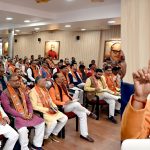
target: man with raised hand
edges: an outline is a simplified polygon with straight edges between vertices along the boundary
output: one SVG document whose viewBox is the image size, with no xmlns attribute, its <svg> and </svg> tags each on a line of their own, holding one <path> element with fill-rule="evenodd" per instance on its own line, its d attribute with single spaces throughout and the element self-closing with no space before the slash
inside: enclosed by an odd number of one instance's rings
<svg viewBox="0 0 150 150">
<path fill-rule="evenodd" d="M 133 147 L 143 146 L 141 147 L 142 149 L 144 145 L 150 148 L 150 140 L 149 142 L 144 138 L 148 138 L 150 134 L 150 60 L 147 68 L 140 69 L 137 71 L 133 73 L 133 77 L 134 85 L 135 90 L 134 95 L 131 96 L 130 100 L 127 105 L 122 118 L 121 129 L 121 138 L 122 140 L 131 139 L 144 139 L 146 140 L 132 140 L 132 142 L 128 141 L 128 140 L 124 142 L 122 147 L 124 147 L 128 145 L 127 143 L 130 142 L 129 147 L 130 146 L 135 146 Z M 140 143 L 143 142 L 143 144 Z"/>
</svg>

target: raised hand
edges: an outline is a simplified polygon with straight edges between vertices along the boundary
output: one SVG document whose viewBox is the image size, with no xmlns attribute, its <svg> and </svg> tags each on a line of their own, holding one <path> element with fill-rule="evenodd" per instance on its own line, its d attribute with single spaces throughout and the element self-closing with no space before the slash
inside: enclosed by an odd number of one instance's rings
<svg viewBox="0 0 150 150">
<path fill-rule="evenodd" d="M 145 103 L 146 103 L 148 94 L 150 94 L 150 61 L 149 59 L 149 63 L 147 68 L 144 68 L 137 71 L 133 73 L 133 78 L 135 90 L 134 97 L 134 99 L 140 102 Z"/>
</svg>

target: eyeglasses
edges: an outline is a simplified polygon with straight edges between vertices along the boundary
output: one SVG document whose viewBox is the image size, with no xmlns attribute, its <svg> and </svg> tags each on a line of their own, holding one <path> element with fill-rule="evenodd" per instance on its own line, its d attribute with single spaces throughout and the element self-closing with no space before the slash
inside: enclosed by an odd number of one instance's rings
<svg viewBox="0 0 150 150">
<path fill-rule="evenodd" d="M 121 50 L 111 50 L 114 54 L 118 54 L 121 53 Z"/>
</svg>

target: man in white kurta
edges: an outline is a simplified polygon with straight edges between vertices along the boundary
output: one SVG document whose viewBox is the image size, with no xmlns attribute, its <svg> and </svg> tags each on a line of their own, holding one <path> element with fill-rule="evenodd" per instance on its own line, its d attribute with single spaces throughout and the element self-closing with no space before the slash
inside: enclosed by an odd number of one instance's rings
<svg viewBox="0 0 150 150">
<path fill-rule="evenodd" d="M 46 79 L 45 79 L 41 77 L 37 77 L 35 81 L 36 85 L 35 86 L 31 91 L 29 95 L 30 97 L 31 102 L 33 106 L 33 109 L 42 113 L 46 124 L 46 127 L 44 139 L 48 139 L 50 137 L 53 141 L 58 142 L 57 136 L 58 134 L 65 125 L 68 119 L 68 117 L 64 114 L 58 110 L 57 106 L 53 103 L 48 91 L 47 92 L 46 85 Z M 48 105 L 45 104 L 48 103 Z"/>
</svg>

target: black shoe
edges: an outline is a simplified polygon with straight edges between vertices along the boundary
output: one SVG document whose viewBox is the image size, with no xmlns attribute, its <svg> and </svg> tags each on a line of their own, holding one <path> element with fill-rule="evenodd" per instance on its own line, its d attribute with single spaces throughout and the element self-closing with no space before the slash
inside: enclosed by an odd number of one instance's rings
<svg viewBox="0 0 150 150">
<path fill-rule="evenodd" d="M 81 135 L 80 134 L 80 138 L 81 138 L 88 141 L 89 142 L 94 142 L 94 139 L 92 138 L 88 135 L 85 137 Z"/>
<path fill-rule="evenodd" d="M 113 116 L 112 116 L 108 118 L 112 123 L 117 124 L 117 122 Z"/>
<path fill-rule="evenodd" d="M 116 115 L 117 114 L 120 114 L 120 110 L 115 110 Z"/>
<path fill-rule="evenodd" d="M 60 142 L 57 136 L 53 134 L 51 134 L 49 138 L 53 141 L 56 142 Z"/>
<path fill-rule="evenodd" d="M 89 115 L 89 117 L 93 119 L 97 119 L 97 115 L 95 115 L 95 114 L 91 112 Z"/>
<path fill-rule="evenodd" d="M 31 147 L 32 150 L 43 150 L 42 147 L 37 147 L 32 144 Z"/>
</svg>

